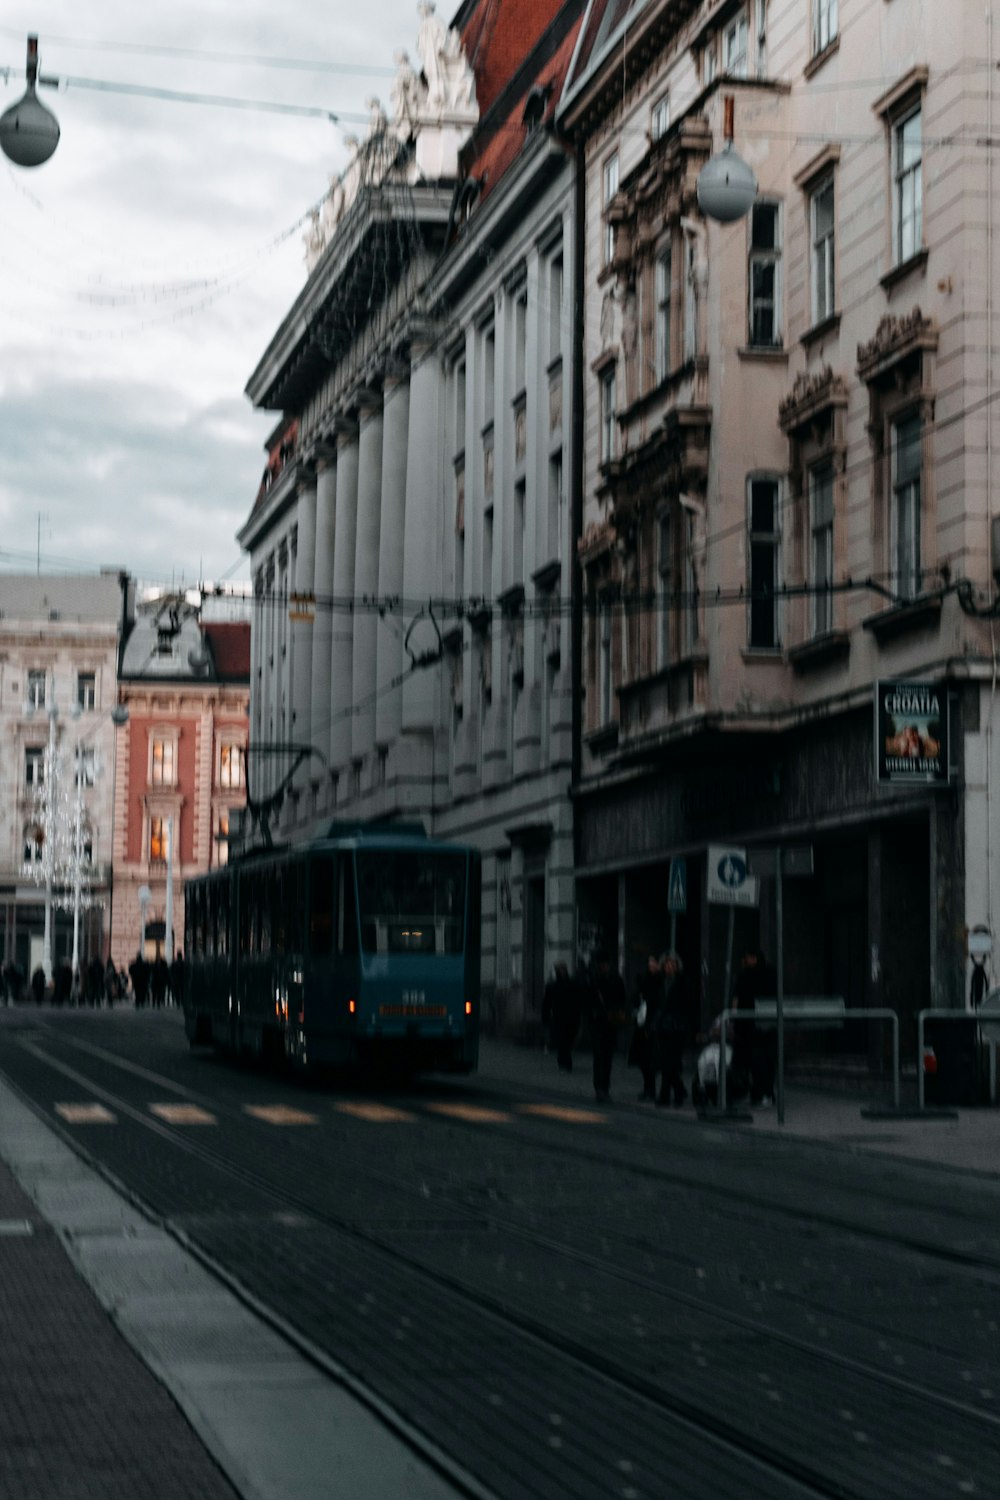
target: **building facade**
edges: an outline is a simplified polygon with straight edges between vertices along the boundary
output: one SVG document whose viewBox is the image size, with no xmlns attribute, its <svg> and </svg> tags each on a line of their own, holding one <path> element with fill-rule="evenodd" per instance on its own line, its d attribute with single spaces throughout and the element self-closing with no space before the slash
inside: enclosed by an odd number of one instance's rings
<svg viewBox="0 0 1000 1500">
<path fill-rule="evenodd" d="M 249 727 L 250 623 L 209 622 L 182 596 L 167 596 L 140 607 L 122 645 L 118 697 L 128 712 L 128 722 L 118 730 L 117 748 L 114 862 L 116 889 L 110 951 L 117 967 L 127 966 L 144 941 L 146 958 L 169 957 L 184 947 L 184 880 L 227 862 L 230 821 L 246 802 L 246 757 Z"/>
<path fill-rule="evenodd" d="M 448 29 L 421 5 L 419 74 L 403 55 L 388 117 L 374 104 L 371 126 L 312 228 L 307 284 L 247 385 L 254 404 L 280 411 L 261 491 L 239 539 L 250 554 L 255 586 L 250 784 L 255 802 L 272 795 L 281 832 L 302 838 L 331 818 L 419 816 L 435 835 L 471 841 L 484 852 L 484 991 L 499 1023 L 515 1028 L 538 1019 L 546 970 L 557 958 L 572 959 L 574 944 L 571 803 L 573 684 L 570 624 L 573 545 L 574 320 L 571 290 L 576 241 L 573 161 L 551 123 L 579 25 L 581 5 L 506 3 L 501 27 L 487 5 L 469 4 Z"/>
<path fill-rule="evenodd" d="M 133 586 L 127 575 L 111 568 L 96 576 L 3 575 L 0 579 L 0 966 L 14 963 L 26 980 L 44 961 L 46 863 L 51 860 L 50 949 L 53 969 L 71 961 L 75 907 L 79 961 L 106 959 L 113 911 L 112 833 L 115 786 L 114 724 L 110 716 L 115 704 L 119 645 L 132 608 Z M 79 897 L 74 892 L 74 874 L 78 874 Z"/>
<path fill-rule="evenodd" d="M 995 6 L 869 1 L 839 7 L 830 0 L 668 0 L 619 5 L 591 4 L 557 118 L 582 155 L 585 193 L 582 508 L 583 719 L 575 797 L 577 898 L 582 935 L 612 944 L 627 972 L 664 939 L 670 860 L 687 859 L 687 910 L 676 919 L 688 971 L 701 976 L 703 1019 L 720 1008 L 728 965 L 726 907 L 710 900 L 710 850 L 811 846 L 814 873 L 784 883 L 786 989 L 795 994 L 840 994 L 850 1005 L 895 1007 L 909 1048 L 920 1007 L 964 1005 L 969 986 L 968 930 L 997 925 L 996 755 L 996 519 L 990 492 L 996 428 L 992 130 Z M 735 148 L 755 172 L 758 196 L 746 218 L 727 224 L 707 219 L 698 205 L 698 172 L 724 145 L 726 95 L 734 99 Z M 735 949 L 760 942 L 774 958 L 776 886 L 764 877 L 758 906 L 738 910 Z"/>
</svg>

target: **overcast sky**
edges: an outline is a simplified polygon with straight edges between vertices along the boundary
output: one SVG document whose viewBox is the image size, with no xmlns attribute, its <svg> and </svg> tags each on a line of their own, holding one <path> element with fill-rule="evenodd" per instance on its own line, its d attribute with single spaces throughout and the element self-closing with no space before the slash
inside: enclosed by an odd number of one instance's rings
<svg viewBox="0 0 1000 1500">
<path fill-rule="evenodd" d="M 244 394 L 245 383 L 305 279 L 303 219 L 347 160 L 343 136 L 363 132 L 357 121 L 373 93 L 388 106 L 396 50 L 416 56 L 417 0 L 370 0 L 360 5 L 305 0 L 277 6 L 270 0 L 180 0 L 151 9 L 110 0 L 41 0 L 31 5 L 5 4 L 0 32 L 0 67 L 14 69 L 5 87 L 0 74 L 0 113 L 22 96 L 27 34 L 39 35 L 41 74 L 322 108 L 348 117 L 341 125 L 319 118 L 173 102 L 85 88 L 39 89 L 39 97 L 58 117 L 62 135 L 54 157 L 41 167 L 25 171 L 0 156 L 0 594 L 3 571 L 35 571 L 39 541 L 42 572 L 124 565 L 139 579 L 170 583 L 248 576 L 235 535 L 250 511 L 264 461 L 262 445 L 278 414 L 253 412 Z M 450 23 L 455 7 L 438 3 L 440 19 Z"/>
</svg>

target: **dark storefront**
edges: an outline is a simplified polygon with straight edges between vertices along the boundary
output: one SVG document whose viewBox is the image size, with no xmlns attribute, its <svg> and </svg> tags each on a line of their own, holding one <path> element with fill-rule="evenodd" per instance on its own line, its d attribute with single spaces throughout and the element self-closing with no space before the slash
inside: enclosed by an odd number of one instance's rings
<svg viewBox="0 0 1000 1500">
<path fill-rule="evenodd" d="M 667 947 L 670 929 L 667 895 L 670 856 L 686 856 L 688 911 L 677 918 L 677 941 L 704 1026 L 723 1007 L 729 927 L 728 908 L 706 900 L 706 857 L 709 846 L 812 845 L 813 875 L 783 882 L 786 994 L 840 996 L 849 1007 L 889 1007 L 898 1011 L 903 1056 L 914 1054 L 916 1011 L 931 1005 L 961 1006 L 964 968 L 964 858 L 961 804 L 956 785 L 885 786 L 876 781 L 871 706 L 780 734 L 705 736 L 681 765 L 679 752 L 600 789 L 581 787 L 577 794 L 577 898 L 582 946 L 602 942 L 622 956 L 625 979 L 630 985 L 651 951 Z M 775 882 L 761 879 L 759 908 L 739 907 L 734 918 L 733 967 L 746 946 L 759 946 L 775 960 Z"/>
</svg>

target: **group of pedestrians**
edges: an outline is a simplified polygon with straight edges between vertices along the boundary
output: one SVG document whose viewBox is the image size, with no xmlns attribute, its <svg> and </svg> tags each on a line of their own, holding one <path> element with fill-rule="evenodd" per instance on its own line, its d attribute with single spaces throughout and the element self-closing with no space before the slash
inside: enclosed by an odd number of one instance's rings
<svg viewBox="0 0 1000 1500">
<path fill-rule="evenodd" d="M 543 999 L 542 1021 L 562 1071 L 572 1071 L 573 1051 L 582 1022 L 587 1023 L 592 1051 L 594 1093 L 598 1102 L 609 1101 L 613 1061 L 622 1031 L 631 1022 L 627 1061 L 638 1069 L 643 1080 L 639 1100 L 662 1106 L 683 1107 L 689 1095 L 683 1076 L 685 1045 L 696 1036 L 681 956 L 673 949 L 662 954 L 650 953 L 630 1006 L 624 982 L 607 951 L 598 951 L 590 968 L 581 965 L 572 977 L 565 962 L 557 963 Z M 773 1039 L 758 1031 L 753 1017 L 756 1000 L 774 994 L 774 974 L 761 951 L 752 947 L 745 952 L 730 1002 L 739 1015 L 730 1032 L 732 1097 L 747 1092 L 753 1104 L 767 1103 L 774 1091 Z"/>
<path fill-rule="evenodd" d="M 117 969 L 110 956 L 105 964 L 96 956 L 82 968 L 73 969 L 65 960 L 55 966 L 50 987 L 43 968 L 38 965 L 27 982 L 23 971 L 11 960 L 0 969 L 0 1003 L 15 1004 L 30 998 L 39 1006 L 49 999 L 56 1005 L 81 1006 L 110 1006 L 119 1001 L 132 1001 L 138 1008 L 150 1004 L 155 1007 L 164 1007 L 170 999 L 179 1006 L 184 1002 L 185 966 L 183 955 L 179 950 L 170 964 L 161 956 L 151 963 L 138 953 L 128 968 Z"/>
</svg>

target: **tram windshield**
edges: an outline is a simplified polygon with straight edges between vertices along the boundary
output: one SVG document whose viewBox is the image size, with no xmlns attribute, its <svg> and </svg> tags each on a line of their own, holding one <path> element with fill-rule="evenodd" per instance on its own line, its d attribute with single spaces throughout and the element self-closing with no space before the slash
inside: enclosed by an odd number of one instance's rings
<svg viewBox="0 0 1000 1500">
<path fill-rule="evenodd" d="M 356 858 L 362 949 L 367 953 L 459 954 L 463 951 L 466 890 L 466 855 L 444 851 L 387 850 L 358 850 Z"/>
</svg>

